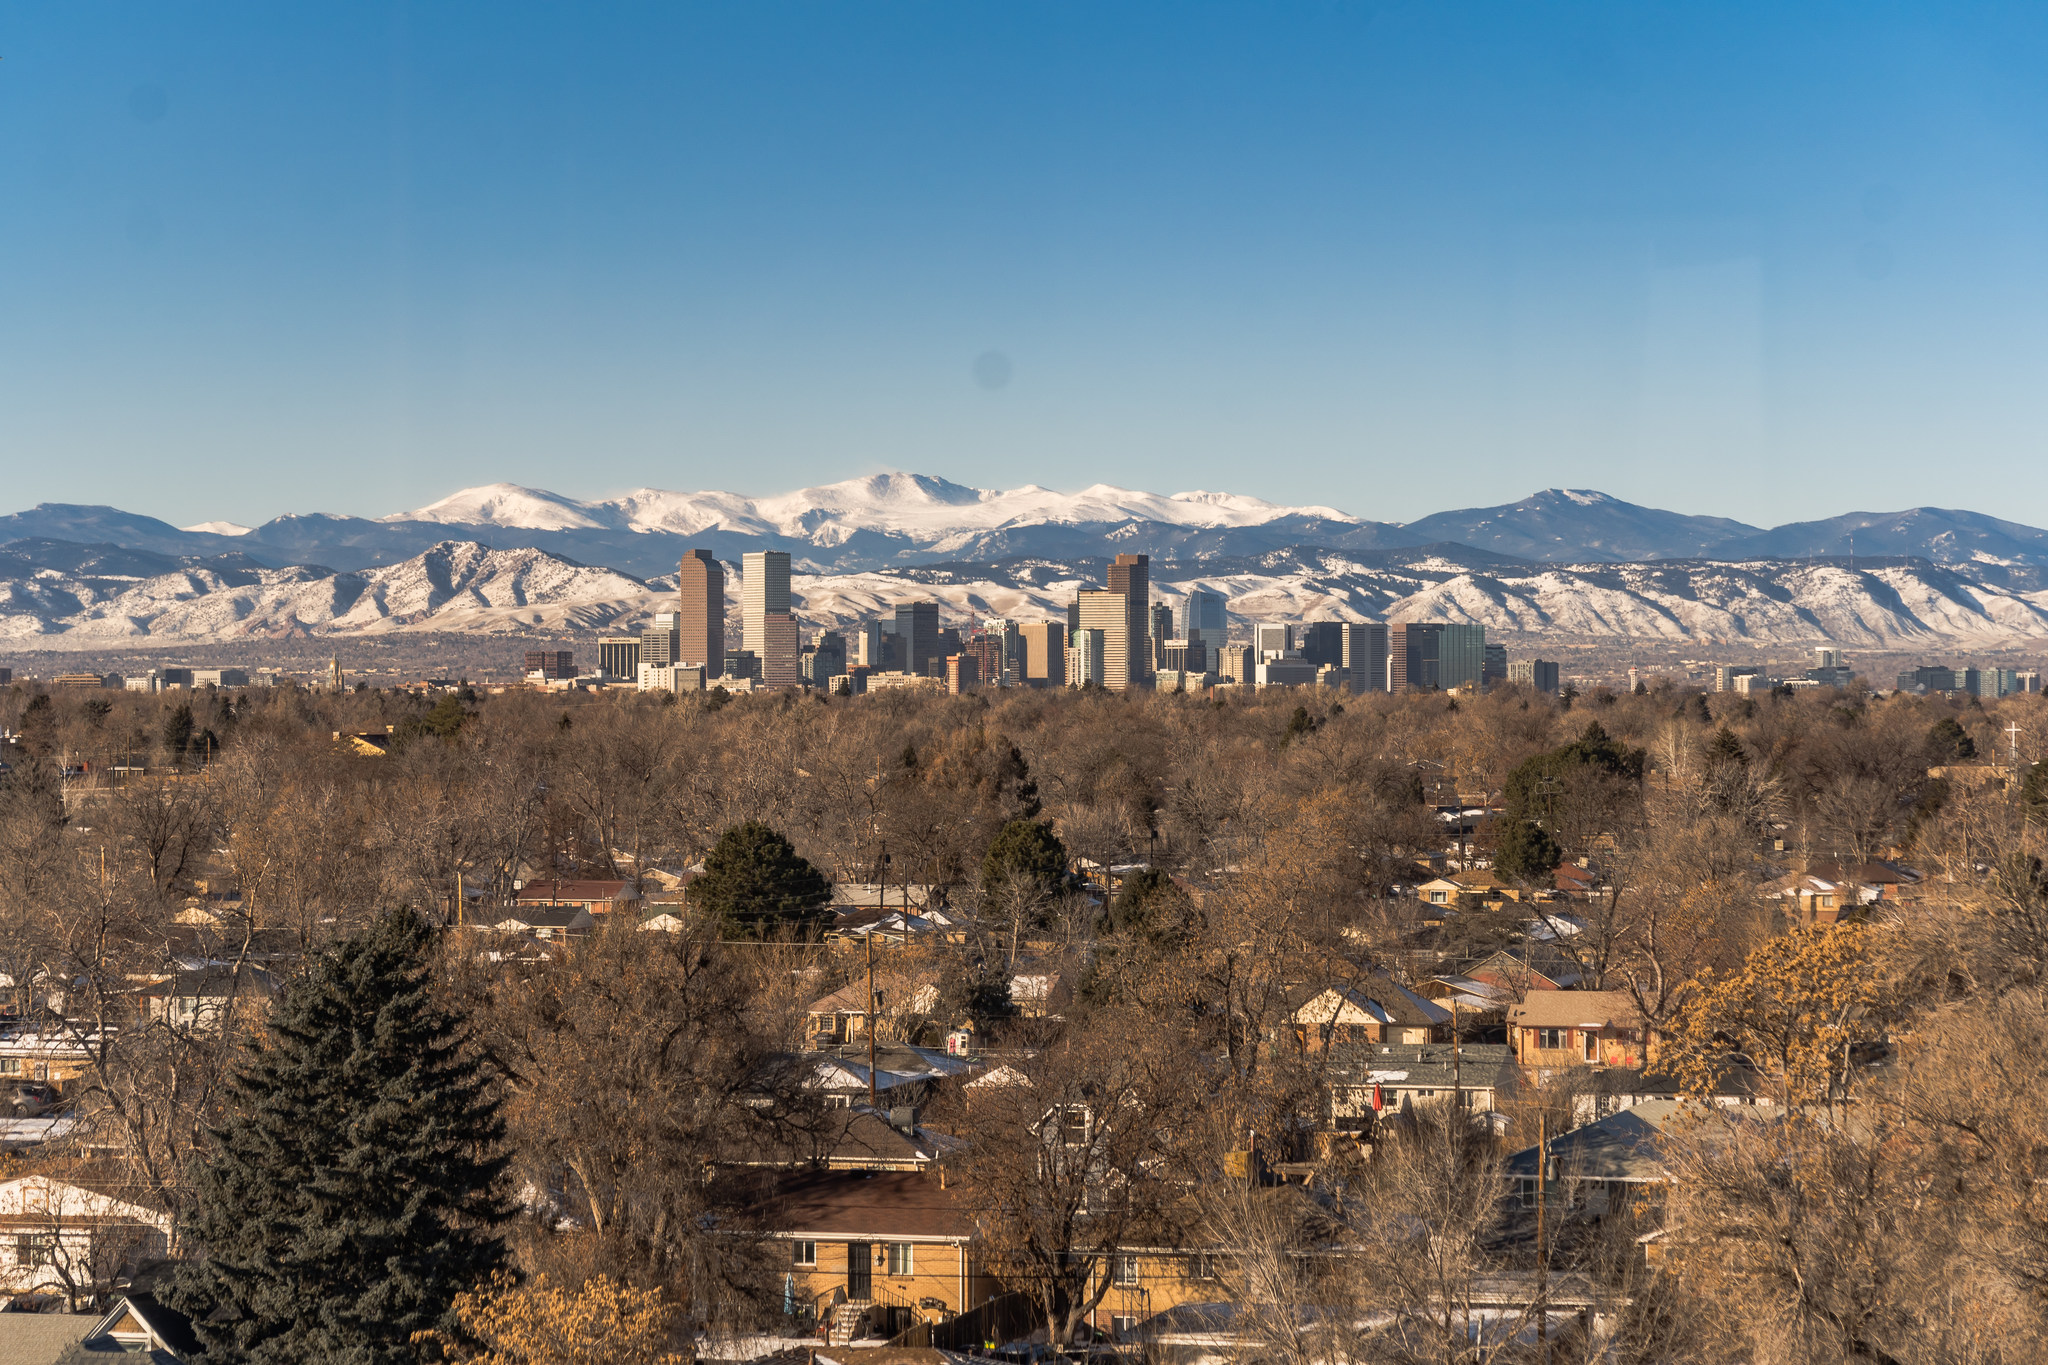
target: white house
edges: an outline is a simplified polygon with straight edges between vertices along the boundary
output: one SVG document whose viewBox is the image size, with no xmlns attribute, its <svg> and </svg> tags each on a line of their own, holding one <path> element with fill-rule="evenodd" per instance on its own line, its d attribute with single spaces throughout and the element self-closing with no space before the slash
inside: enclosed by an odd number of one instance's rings
<svg viewBox="0 0 2048 1365">
<path fill-rule="evenodd" d="M 81 1297 L 102 1290 L 141 1262 L 168 1256 L 171 1225 L 169 1212 L 112 1166 L 86 1165 L 60 1174 L 28 1174 L 0 1181 L 0 1293 L 59 1292 Z"/>
</svg>

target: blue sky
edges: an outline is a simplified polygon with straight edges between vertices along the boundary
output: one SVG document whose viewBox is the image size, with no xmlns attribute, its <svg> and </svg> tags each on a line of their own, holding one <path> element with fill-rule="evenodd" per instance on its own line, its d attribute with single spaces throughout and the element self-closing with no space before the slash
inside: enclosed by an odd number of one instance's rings
<svg viewBox="0 0 2048 1365">
<path fill-rule="evenodd" d="M 0 503 L 105 502 L 183 522 L 318 510 L 380 515 L 500 478 L 593 498 L 640 486 L 770 492 L 895 467 L 981 484 L 1225 489 L 1398 520 L 1564 485 L 1760 523 L 1935 502 L 2048 524 L 2048 6 L 1844 4 L 1076 4 L 56 5 L 0 3 Z"/>
</svg>

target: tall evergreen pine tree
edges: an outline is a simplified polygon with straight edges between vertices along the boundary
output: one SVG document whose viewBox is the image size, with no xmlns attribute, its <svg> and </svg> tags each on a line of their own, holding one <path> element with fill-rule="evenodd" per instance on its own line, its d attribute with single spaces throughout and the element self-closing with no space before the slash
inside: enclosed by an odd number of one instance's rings
<svg viewBox="0 0 2048 1365">
<path fill-rule="evenodd" d="M 253 1045 L 231 1082 L 228 1120 L 213 1132 L 209 1153 L 192 1171 L 193 1202 L 182 1234 L 198 1259 L 181 1269 L 170 1296 L 192 1318 L 210 1361 L 382 1365 L 416 1358 L 407 1342 L 419 1329 L 455 1327 L 450 1302 L 502 1265 L 505 1247 L 492 1230 L 511 1213 L 494 1188 L 506 1162 L 500 1151 L 504 1130 L 487 1078 L 462 1052 L 463 1020 L 433 1002 L 424 957 L 430 934 L 411 914 L 397 913 L 332 950 L 276 1001 L 265 1040 Z"/>
</svg>

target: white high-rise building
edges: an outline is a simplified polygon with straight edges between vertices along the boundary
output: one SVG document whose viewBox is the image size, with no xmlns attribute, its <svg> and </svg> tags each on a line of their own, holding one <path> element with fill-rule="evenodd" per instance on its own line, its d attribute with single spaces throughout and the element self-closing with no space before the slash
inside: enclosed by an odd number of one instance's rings
<svg viewBox="0 0 2048 1365">
<path fill-rule="evenodd" d="M 1295 651 L 1293 625 L 1285 623 L 1262 623 L 1255 626 L 1254 645 L 1260 659 L 1267 660 L 1281 658 Z"/>
<path fill-rule="evenodd" d="M 743 560 L 742 606 L 742 648 L 755 654 L 756 658 L 765 658 L 767 651 L 767 619 L 772 614 L 788 614 L 790 610 L 791 561 L 788 552 L 762 551 L 746 553 Z"/>
</svg>

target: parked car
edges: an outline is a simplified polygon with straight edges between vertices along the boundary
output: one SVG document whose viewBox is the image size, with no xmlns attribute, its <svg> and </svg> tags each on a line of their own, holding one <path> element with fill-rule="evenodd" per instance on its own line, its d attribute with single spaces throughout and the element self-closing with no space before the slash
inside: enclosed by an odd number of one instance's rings
<svg viewBox="0 0 2048 1365">
<path fill-rule="evenodd" d="M 59 1092 L 49 1083 L 30 1080 L 19 1080 L 0 1086 L 0 1109 L 17 1117 L 41 1117 L 57 1107 L 61 1100 Z"/>
</svg>

